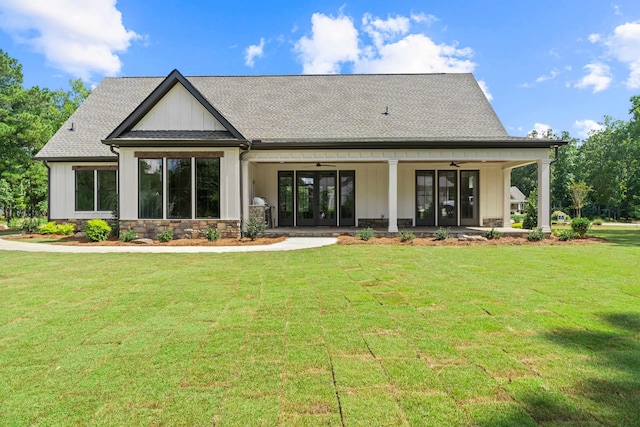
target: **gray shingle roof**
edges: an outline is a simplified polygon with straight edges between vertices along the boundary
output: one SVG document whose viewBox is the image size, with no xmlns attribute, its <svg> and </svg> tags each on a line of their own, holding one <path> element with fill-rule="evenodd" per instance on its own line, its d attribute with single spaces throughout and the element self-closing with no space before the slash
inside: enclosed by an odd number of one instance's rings
<svg viewBox="0 0 640 427">
<path fill-rule="evenodd" d="M 275 76 L 186 77 L 205 99 L 247 139 L 266 142 L 325 141 L 434 140 L 455 141 L 511 140 L 474 78 L 471 74 L 414 74 L 410 75 L 297 75 Z M 139 78 L 107 78 L 103 81 L 38 154 L 35 158 L 44 159 L 112 157 L 109 147 L 101 143 L 165 79 L 161 77 Z M 75 130 L 69 131 L 72 122 Z M 127 138 L 134 137 L 129 132 Z"/>
</svg>

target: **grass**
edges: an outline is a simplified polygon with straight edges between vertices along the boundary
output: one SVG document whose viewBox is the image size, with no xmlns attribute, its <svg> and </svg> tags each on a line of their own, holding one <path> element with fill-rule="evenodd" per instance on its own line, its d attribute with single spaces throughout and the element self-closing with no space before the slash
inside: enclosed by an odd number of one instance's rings
<svg viewBox="0 0 640 427">
<path fill-rule="evenodd" d="M 0 252 L 0 425 L 191 425 L 314 425 L 607 426 L 636 425 L 640 415 L 640 287 L 637 279 L 640 266 L 640 229 L 596 229 L 596 233 L 612 240 L 610 244 L 558 246 L 399 247 L 336 246 L 304 251 L 228 254 L 63 254 Z"/>
</svg>

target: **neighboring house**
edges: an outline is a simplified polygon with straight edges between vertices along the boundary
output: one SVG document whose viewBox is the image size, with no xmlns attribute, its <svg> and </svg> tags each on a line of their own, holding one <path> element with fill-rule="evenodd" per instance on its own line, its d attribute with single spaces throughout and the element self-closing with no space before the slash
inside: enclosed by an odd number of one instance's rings
<svg viewBox="0 0 640 427">
<path fill-rule="evenodd" d="M 134 229 L 150 238 L 168 226 L 179 236 L 187 231 L 217 227 L 223 235 L 238 236 L 255 197 L 263 197 L 274 208 L 275 227 L 364 226 L 384 227 L 390 232 L 418 226 L 508 226 L 510 222 L 510 173 L 513 168 L 534 162 L 538 164 L 539 224 L 549 232 L 549 148 L 565 142 L 508 136 L 472 74 L 354 75 L 303 75 L 224 77 L 185 77 L 175 70 L 166 77 L 106 78 L 35 157 L 50 168 L 49 216 L 53 221 L 82 223 L 91 218 L 111 219 L 113 210 L 119 207 L 120 229 Z"/>
<path fill-rule="evenodd" d="M 528 198 L 515 186 L 511 186 L 510 191 L 511 214 L 521 214 L 524 210 L 524 206 Z"/>
</svg>

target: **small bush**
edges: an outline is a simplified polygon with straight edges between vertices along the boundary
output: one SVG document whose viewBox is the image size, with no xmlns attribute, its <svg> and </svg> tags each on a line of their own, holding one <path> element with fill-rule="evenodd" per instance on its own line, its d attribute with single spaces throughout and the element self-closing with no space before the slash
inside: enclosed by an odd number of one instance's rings
<svg viewBox="0 0 640 427">
<path fill-rule="evenodd" d="M 590 219 L 582 217 L 584 218 L 574 218 L 571 222 L 571 228 L 576 235 L 581 238 L 585 238 L 590 230 Z"/>
<path fill-rule="evenodd" d="M 56 223 L 54 222 L 49 222 L 45 224 L 40 226 L 39 229 L 40 234 L 47 235 L 53 234 L 57 234 L 58 227 Z"/>
<path fill-rule="evenodd" d="M 524 218 L 524 215 L 522 214 L 513 214 L 512 213 L 511 218 L 515 223 L 522 222 Z"/>
<path fill-rule="evenodd" d="M 255 239 L 263 234 L 267 227 L 264 221 L 260 220 L 256 218 L 250 218 L 246 224 L 246 228 L 245 235 L 252 240 L 256 240 Z"/>
<path fill-rule="evenodd" d="M 556 235 L 560 241 L 568 241 L 573 239 L 577 237 L 577 234 L 572 230 L 567 229 L 563 229 L 561 230 L 554 230 L 554 235 Z"/>
<path fill-rule="evenodd" d="M 484 237 L 490 240 L 496 239 L 500 239 L 503 235 L 503 233 L 499 231 L 494 228 L 491 228 L 491 229 L 487 231 L 484 233 Z"/>
<path fill-rule="evenodd" d="M 450 230 L 450 228 L 444 228 L 440 227 L 434 234 L 433 237 L 437 240 L 445 240 L 449 238 Z"/>
<path fill-rule="evenodd" d="M 214 228 L 209 228 L 204 232 L 204 236 L 208 241 L 212 242 L 216 241 L 220 238 L 220 234 L 218 230 Z"/>
<path fill-rule="evenodd" d="M 522 222 L 519 222 L 511 224 L 511 227 L 517 229 L 521 229 L 523 228 L 523 224 Z"/>
<path fill-rule="evenodd" d="M 592 221 L 592 225 L 599 226 L 603 225 L 603 220 L 600 218 L 596 218 Z"/>
<path fill-rule="evenodd" d="M 399 233 L 399 237 L 402 242 L 411 241 L 413 241 L 416 237 L 416 236 L 413 232 L 409 231 L 400 231 Z"/>
<path fill-rule="evenodd" d="M 119 239 L 124 242 L 130 242 L 138 238 L 138 237 L 137 233 L 133 230 L 127 230 L 120 232 L 120 234 Z"/>
<path fill-rule="evenodd" d="M 355 233 L 355 237 L 356 237 L 364 241 L 367 241 L 374 237 L 375 232 L 373 231 L 375 230 L 370 227 L 365 227 L 367 228 L 357 230 Z"/>
<path fill-rule="evenodd" d="M 9 229 L 13 230 L 17 230 L 21 229 L 22 221 L 21 219 L 14 217 L 10 219 L 7 225 L 8 225 Z"/>
<path fill-rule="evenodd" d="M 74 234 L 75 230 L 75 225 L 70 223 L 64 223 L 62 224 L 58 224 L 57 227 L 56 233 L 62 235 L 66 235 L 66 236 Z"/>
<path fill-rule="evenodd" d="M 101 219 L 93 219 L 88 221 L 85 230 L 85 235 L 89 240 L 94 242 L 106 240 L 109 236 L 111 232 L 111 227 L 107 223 L 107 222 Z"/>
<path fill-rule="evenodd" d="M 168 242 L 172 240 L 174 235 L 174 234 L 172 229 L 168 229 L 164 231 L 157 234 L 157 237 L 160 242 Z"/>
<path fill-rule="evenodd" d="M 20 229 L 25 233 L 32 234 L 38 231 L 41 224 L 43 224 L 43 221 L 38 219 L 39 218 L 24 218 L 21 223 L 20 225 Z"/>
<path fill-rule="evenodd" d="M 532 241 L 540 241 L 545 239 L 546 238 L 545 234 L 541 229 L 537 228 L 530 231 L 527 236 L 527 240 Z"/>
</svg>

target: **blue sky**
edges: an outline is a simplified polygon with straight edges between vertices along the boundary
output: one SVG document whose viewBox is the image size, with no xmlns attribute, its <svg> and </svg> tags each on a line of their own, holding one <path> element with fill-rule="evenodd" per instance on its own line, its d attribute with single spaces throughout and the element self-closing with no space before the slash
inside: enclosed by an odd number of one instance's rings
<svg viewBox="0 0 640 427">
<path fill-rule="evenodd" d="M 629 97 L 640 93 L 640 1 L 555 0 L 519 1 L 479 0 L 419 1 L 415 0 L 377 1 L 242 1 L 229 2 L 166 0 L 0 0 L 0 47 L 22 63 L 26 86 L 67 88 L 69 79 L 80 77 L 93 86 L 106 76 L 164 76 L 177 67 L 184 75 L 228 75 L 340 73 L 473 72 L 511 136 L 523 136 L 533 129 L 567 130 L 574 136 L 583 138 L 607 116 L 628 120 Z"/>
</svg>

